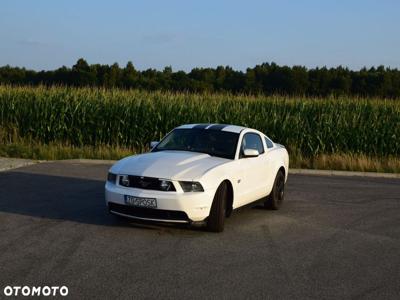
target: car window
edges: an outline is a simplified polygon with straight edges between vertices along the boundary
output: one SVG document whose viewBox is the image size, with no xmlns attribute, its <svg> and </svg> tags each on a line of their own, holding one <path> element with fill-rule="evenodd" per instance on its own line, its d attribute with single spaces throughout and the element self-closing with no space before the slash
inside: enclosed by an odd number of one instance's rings
<svg viewBox="0 0 400 300">
<path fill-rule="evenodd" d="M 267 148 L 273 148 L 273 144 L 271 140 L 267 137 L 265 135 L 264 139 L 265 137 L 265 143 L 266 141 Z"/>
<path fill-rule="evenodd" d="M 169 150 L 175 150 L 197 152 L 206 153 L 212 156 L 222 157 L 223 158 L 234 159 L 238 142 L 239 134 L 235 133 L 218 130 L 208 129 L 175 129 L 168 135 L 152 150 L 153 152 Z"/>
<path fill-rule="evenodd" d="M 247 149 L 252 149 L 259 150 L 257 151 L 261 154 L 264 153 L 264 149 L 261 138 L 258 134 L 254 133 L 246 133 L 243 137 L 241 147 L 241 157 L 242 155 L 244 150 Z"/>
</svg>

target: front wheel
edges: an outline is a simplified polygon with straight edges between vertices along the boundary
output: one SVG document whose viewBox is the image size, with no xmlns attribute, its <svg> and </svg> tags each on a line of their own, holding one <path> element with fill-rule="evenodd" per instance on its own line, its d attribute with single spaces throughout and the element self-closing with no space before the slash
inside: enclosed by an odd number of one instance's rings
<svg viewBox="0 0 400 300">
<path fill-rule="evenodd" d="M 284 197 L 285 177 L 283 172 L 280 170 L 277 175 L 274 182 L 273 188 L 271 192 L 267 197 L 266 201 L 264 203 L 264 207 L 270 209 L 274 210 L 278 210 L 282 204 Z"/>
<path fill-rule="evenodd" d="M 207 230 L 214 232 L 222 232 L 224 229 L 224 225 L 226 213 L 226 207 L 227 189 L 227 185 L 224 181 L 218 188 L 214 197 L 211 209 L 210 214 L 207 221 Z"/>
</svg>

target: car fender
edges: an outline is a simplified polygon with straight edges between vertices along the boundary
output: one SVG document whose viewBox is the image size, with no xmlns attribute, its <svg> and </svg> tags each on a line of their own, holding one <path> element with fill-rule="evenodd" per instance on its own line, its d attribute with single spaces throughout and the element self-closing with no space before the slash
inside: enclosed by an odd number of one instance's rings
<svg viewBox="0 0 400 300">
<path fill-rule="evenodd" d="M 214 167 L 206 171 L 200 178 L 194 179 L 194 181 L 200 181 L 205 189 L 211 189 L 216 190 L 223 181 L 229 181 L 232 187 L 233 193 L 233 198 L 235 197 L 235 193 L 237 188 L 237 181 L 239 176 L 238 172 L 235 172 L 237 165 L 237 161 L 233 160 L 232 162 Z"/>
<path fill-rule="evenodd" d="M 272 174 L 270 182 L 268 184 L 267 189 L 269 193 L 272 191 L 273 186 L 275 178 L 278 173 L 279 169 L 283 167 L 284 168 L 285 176 L 285 181 L 286 181 L 288 174 L 288 155 L 287 151 L 284 147 L 279 145 L 278 147 L 270 151 L 268 154 L 272 156 L 271 160 L 272 162 L 271 166 L 271 170 Z"/>
</svg>

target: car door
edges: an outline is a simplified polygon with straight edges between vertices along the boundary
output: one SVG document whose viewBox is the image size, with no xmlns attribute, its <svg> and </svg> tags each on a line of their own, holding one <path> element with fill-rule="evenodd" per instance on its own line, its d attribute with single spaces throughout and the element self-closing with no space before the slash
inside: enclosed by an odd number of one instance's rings
<svg viewBox="0 0 400 300">
<path fill-rule="evenodd" d="M 240 184 L 238 185 L 239 189 L 239 206 L 241 206 L 261 198 L 265 196 L 266 192 L 266 178 L 268 174 L 268 159 L 261 136 L 257 133 L 253 132 L 248 132 L 243 135 L 239 152 L 239 161 L 241 173 Z M 255 157 L 244 157 L 244 149 L 254 149 L 259 152 L 259 156 Z"/>
</svg>

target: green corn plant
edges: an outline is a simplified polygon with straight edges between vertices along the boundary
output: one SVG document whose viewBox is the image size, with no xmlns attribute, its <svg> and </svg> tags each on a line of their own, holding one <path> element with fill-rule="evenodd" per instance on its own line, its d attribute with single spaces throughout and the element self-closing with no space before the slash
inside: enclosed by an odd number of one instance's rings
<svg viewBox="0 0 400 300">
<path fill-rule="evenodd" d="M 131 148 L 140 151 L 147 149 L 149 141 L 158 140 L 176 126 L 186 123 L 227 123 L 252 127 L 264 132 L 274 140 L 287 146 L 290 151 L 295 151 L 306 157 L 321 154 L 349 153 L 376 156 L 400 156 L 400 102 L 396 100 L 352 98 L 320 98 L 273 96 L 257 96 L 222 94 L 195 94 L 171 92 L 128 90 L 61 87 L 22 87 L 0 86 L 0 137 L 2 143 L 10 143 L 21 138 L 46 144 L 55 143 L 77 147 L 100 147 L 105 145 Z"/>
</svg>

